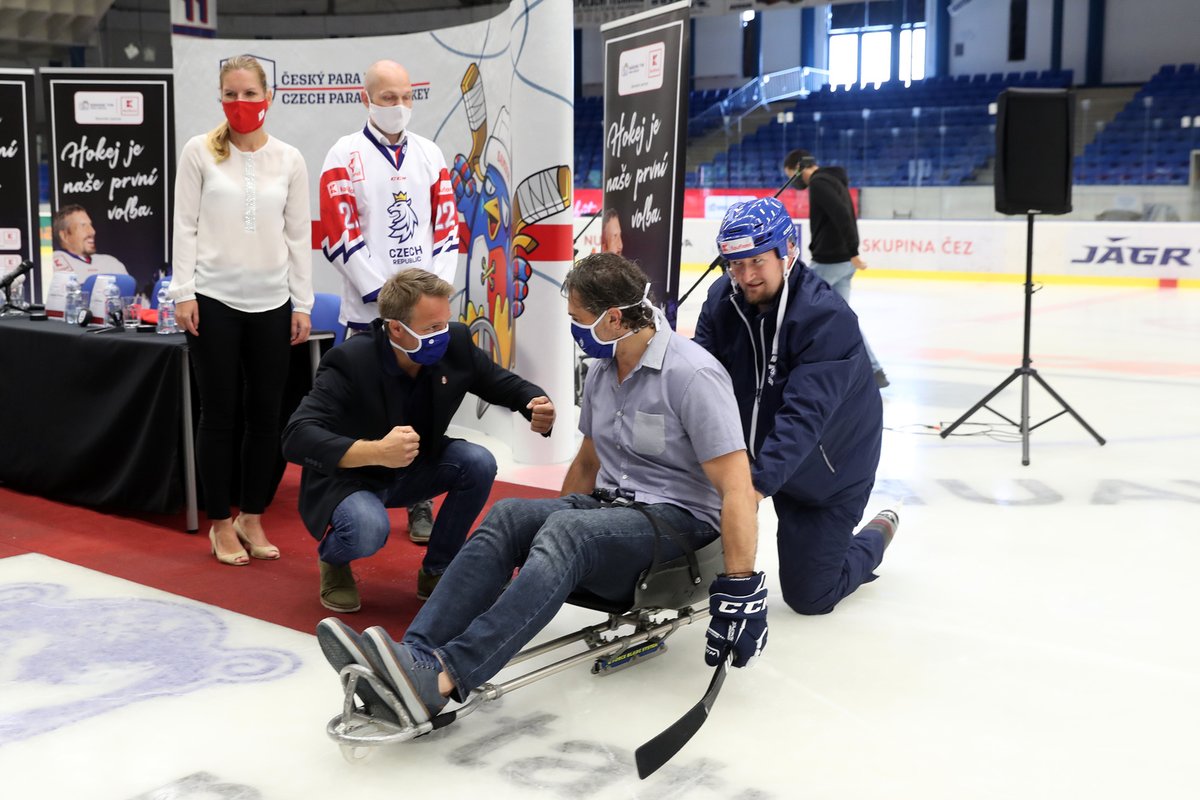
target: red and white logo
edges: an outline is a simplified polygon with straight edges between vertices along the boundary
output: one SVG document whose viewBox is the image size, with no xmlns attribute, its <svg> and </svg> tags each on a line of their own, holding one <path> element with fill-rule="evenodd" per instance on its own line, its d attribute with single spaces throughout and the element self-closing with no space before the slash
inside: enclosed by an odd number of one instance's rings
<svg viewBox="0 0 1200 800">
<path fill-rule="evenodd" d="M 363 162 L 359 151 L 353 151 L 351 154 L 349 169 L 351 180 L 356 182 L 365 180 Z"/>
<path fill-rule="evenodd" d="M 720 242 L 720 250 L 723 255 L 745 251 L 753 248 L 754 244 L 753 238 L 747 236 Z"/>
</svg>

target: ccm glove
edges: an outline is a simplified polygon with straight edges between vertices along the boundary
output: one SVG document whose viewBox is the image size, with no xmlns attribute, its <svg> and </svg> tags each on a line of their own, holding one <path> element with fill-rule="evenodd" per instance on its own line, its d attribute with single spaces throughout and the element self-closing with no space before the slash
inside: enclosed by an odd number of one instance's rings
<svg viewBox="0 0 1200 800">
<path fill-rule="evenodd" d="M 767 592 L 764 573 L 758 572 L 748 577 L 718 576 L 710 586 L 710 622 L 706 635 L 705 661 L 710 666 L 717 666 L 731 650 L 733 654 L 732 667 L 750 666 L 765 646 L 767 639 Z"/>
</svg>

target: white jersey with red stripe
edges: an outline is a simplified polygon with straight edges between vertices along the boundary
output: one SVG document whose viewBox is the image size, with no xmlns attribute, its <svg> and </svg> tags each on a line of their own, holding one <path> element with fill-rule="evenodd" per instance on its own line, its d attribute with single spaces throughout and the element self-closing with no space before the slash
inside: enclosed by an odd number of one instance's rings
<svg viewBox="0 0 1200 800">
<path fill-rule="evenodd" d="M 91 276 L 101 274 L 110 274 L 125 275 L 129 274 L 124 264 L 116 257 L 104 254 L 94 254 L 90 256 L 79 256 L 64 250 L 55 250 L 52 254 L 52 263 L 54 272 L 74 272 L 80 282 Z"/>
<path fill-rule="evenodd" d="M 433 141 L 407 131 L 396 145 L 390 145 L 369 123 L 362 130 L 342 137 L 328 150 L 319 184 L 322 251 L 344 277 L 340 321 L 363 330 L 378 314 L 376 300 L 379 290 L 390 277 L 401 270 L 418 267 L 431 272 L 453 284 L 458 264 L 458 216 L 452 187 L 444 156 Z"/>
</svg>

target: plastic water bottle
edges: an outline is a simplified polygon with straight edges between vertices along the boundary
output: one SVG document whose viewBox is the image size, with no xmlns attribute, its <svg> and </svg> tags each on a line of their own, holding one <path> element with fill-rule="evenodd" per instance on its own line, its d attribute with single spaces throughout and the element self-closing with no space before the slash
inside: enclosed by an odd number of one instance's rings
<svg viewBox="0 0 1200 800">
<path fill-rule="evenodd" d="M 67 280 L 65 291 L 65 299 L 64 318 L 67 323 L 75 326 L 78 322 L 78 314 L 82 307 L 82 291 L 76 275 L 72 273 Z"/>
<path fill-rule="evenodd" d="M 175 309 L 174 302 L 169 295 L 170 283 L 163 283 L 158 293 L 158 313 L 156 333 L 161 334 L 170 334 L 178 332 L 175 320 Z"/>
</svg>

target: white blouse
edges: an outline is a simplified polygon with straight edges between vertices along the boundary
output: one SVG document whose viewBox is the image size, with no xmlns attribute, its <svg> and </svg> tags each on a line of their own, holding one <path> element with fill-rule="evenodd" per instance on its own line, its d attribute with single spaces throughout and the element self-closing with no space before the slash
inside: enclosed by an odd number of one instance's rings
<svg viewBox="0 0 1200 800">
<path fill-rule="evenodd" d="M 243 312 L 261 312 L 279 307 L 290 299 L 296 312 L 310 313 L 314 301 L 311 270 L 311 222 L 307 168 L 299 150 L 273 137 L 255 152 L 241 152 L 230 142 L 229 157 L 218 164 L 207 148 L 205 134 L 191 138 L 182 150 L 176 175 L 171 296 L 175 301 L 194 300 L 197 292 Z"/>
</svg>

